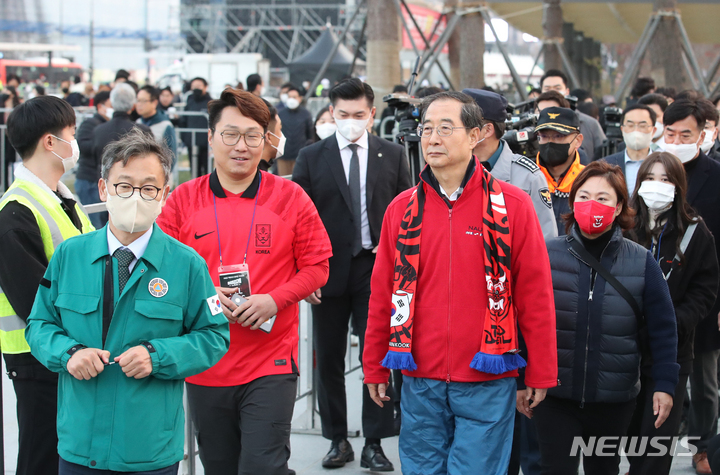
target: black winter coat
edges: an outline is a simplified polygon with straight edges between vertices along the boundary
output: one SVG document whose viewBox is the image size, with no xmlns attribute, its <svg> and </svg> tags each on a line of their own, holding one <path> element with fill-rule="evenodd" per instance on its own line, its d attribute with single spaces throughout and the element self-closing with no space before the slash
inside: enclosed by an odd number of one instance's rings
<svg viewBox="0 0 720 475">
<path fill-rule="evenodd" d="M 208 129 L 208 120 L 205 116 L 199 115 L 182 115 L 179 120 L 179 124 L 180 128 L 185 128 Z M 211 99 L 210 95 L 206 94 L 197 99 L 192 94 L 187 97 L 186 106 L 184 110 L 190 112 L 208 112 L 208 104 Z M 195 135 L 195 145 L 201 148 L 208 148 L 207 132 L 197 132 Z M 185 132 L 180 134 L 182 142 L 188 147 L 192 146 L 192 132 Z"/>
<path fill-rule="evenodd" d="M 640 370 L 641 354 L 638 342 L 639 327 L 646 324 L 650 337 L 650 345 L 655 361 L 652 372 L 656 390 L 673 395 L 678 381 L 677 340 L 675 317 L 669 291 L 660 269 L 647 249 L 623 237 L 620 228 L 616 226 L 612 237 L 602 253 L 600 261 L 628 290 L 635 299 L 644 315 L 640 323 L 631 307 L 615 289 L 581 260 L 571 248 L 573 239 L 583 243 L 576 226 L 568 236 L 546 240 L 551 267 L 557 320 L 558 372 L 560 386 L 548 390 L 548 395 L 580 402 L 594 402 L 615 403 L 628 401 L 636 397 L 640 388 Z"/>
</svg>

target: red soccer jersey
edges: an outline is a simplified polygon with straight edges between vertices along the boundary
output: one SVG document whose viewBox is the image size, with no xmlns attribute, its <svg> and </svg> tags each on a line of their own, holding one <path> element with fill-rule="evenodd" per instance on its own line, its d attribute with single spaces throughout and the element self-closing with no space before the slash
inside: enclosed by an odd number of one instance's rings
<svg viewBox="0 0 720 475">
<path fill-rule="evenodd" d="M 206 386 L 232 386 L 244 384 L 266 375 L 291 373 L 297 362 L 298 342 L 298 303 L 281 308 L 285 299 L 273 294 L 274 290 L 286 283 L 303 267 L 321 264 L 332 256 L 332 247 L 323 224 L 313 203 L 301 187 L 291 181 L 263 172 L 258 172 L 254 181 L 243 194 L 235 195 L 223 189 L 215 172 L 179 185 L 170 196 L 157 222 L 166 233 L 196 250 L 206 261 L 214 284 L 219 285 L 220 248 L 224 266 L 242 264 L 246 249 L 252 294 L 270 294 L 278 305 L 277 317 L 270 334 L 236 324 L 230 324 L 231 343 L 228 353 L 211 369 L 187 379 L 189 383 Z"/>
</svg>

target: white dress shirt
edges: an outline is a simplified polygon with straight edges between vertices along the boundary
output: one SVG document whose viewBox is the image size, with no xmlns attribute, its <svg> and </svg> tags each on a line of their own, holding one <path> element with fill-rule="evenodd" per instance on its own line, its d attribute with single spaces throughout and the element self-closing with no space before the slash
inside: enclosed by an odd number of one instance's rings
<svg viewBox="0 0 720 475">
<path fill-rule="evenodd" d="M 628 154 L 626 149 L 624 153 L 625 165 L 625 176 L 629 194 L 632 195 L 636 184 L 637 176 L 639 169 L 643 162 L 643 160 L 635 161 L 630 158 Z M 649 150 L 649 153 L 652 153 L 652 150 Z"/>
<path fill-rule="evenodd" d="M 446 192 L 442 186 L 442 185 L 438 184 L 441 192 L 449 201 L 453 202 L 457 200 L 462 193 L 464 188 L 461 186 L 450 195 Z"/>
<path fill-rule="evenodd" d="M 111 231 L 108 224 L 107 231 L 107 235 L 109 254 L 112 256 L 115 251 L 119 248 L 125 248 L 130 250 L 135 257 L 129 264 L 129 271 L 132 272 L 139 258 L 142 257 L 147 247 L 154 228 L 151 226 L 147 231 L 128 246 L 124 246 L 115 236 Z"/>
<path fill-rule="evenodd" d="M 369 147 L 368 134 L 366 130 L 363 135 L 355 142 L 351 142 L 338 132 L 335 133 L 338 144 L 347 182 L 349 185 L 350 164 L 352 156 L 352 151 L 348 146 L 353 143 L 358 145 L 357 151 L 359 162 L 360 179 L 361 207 L 361 225 L 362 247 L 365 249 L 372 249 L 372 242 L 367 211 L 366 186 L 367 180 L 367 171 Z"/>
</svg>

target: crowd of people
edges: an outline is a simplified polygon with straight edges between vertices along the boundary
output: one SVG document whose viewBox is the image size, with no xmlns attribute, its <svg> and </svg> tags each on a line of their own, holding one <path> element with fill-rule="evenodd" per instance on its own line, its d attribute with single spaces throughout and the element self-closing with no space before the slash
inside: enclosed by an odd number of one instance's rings
<svg viewBox="0 0 720 475">
<path fill-rule="evenodd" d="M 258 74 L 212 98 L 204 77 L 189 80 L 182 115 L 172 90 L 134 84 L 122 69 L 110 89 L 93 92 L 92 101 L 75 86 L 63 85 L 63 96 L 5 97 L 8 141 L 21 160 L 0 203 L 0 347 L 16 393 L 19 430 L 18 474 L 98 475 L 122 472 L 176 475 L 184 450 L 183 390 L 206 474 L 290 474 L 290 431 L 297 389 L 299 301 L 312 305 L 315 379 L 323 436 L 330 444 L 321 466 L 337 470 L 356 458 L 348 437 L 345 356 L 349 332 L 358 337 L 363 374 L 361 467 L 374 471 L 395 471 L 382 442 L 397 435 L 404 474 L 577 474 L 581 460 L 586 474 L 618 473 L 623 452 L 633 474 L 669 474 L 679 437 L 685 434 L 697 474 L 720 473 L 720 440 L 717 436 L 720 341 L 719 254 L 720 214 L 720 98 L 711 101 L 694 90 L 677 92 L 640 77 L 620 118 L 621 143 L 609 155 L 599 107 L 585 90 L 570 90 L 564 72 L 549 69 L 533 93 L 538 155 L 515 154 L 505 137 L 508 99 L 486 87 L 447 91 L 429 86 L 420 89 L 417 134 L 426 167 L 413 178 L 404 147 L 383 138 L 372 86 L 355 77 L 320 84 L 314 94 L 328 101 L 314 116 L 304 104 L 305 87 L 286 82 L 273 99 Z M 192 179 L 178 184 L 176 172 L 181 149 L 186 146 Z M 93 106 L 96 112 L 77 126 L 74 107 Z M 107 212 L 87 215 L 82 205 L 105 202 Z M 75 170 L 74 194 L 60 178 Z"/>
</svg>

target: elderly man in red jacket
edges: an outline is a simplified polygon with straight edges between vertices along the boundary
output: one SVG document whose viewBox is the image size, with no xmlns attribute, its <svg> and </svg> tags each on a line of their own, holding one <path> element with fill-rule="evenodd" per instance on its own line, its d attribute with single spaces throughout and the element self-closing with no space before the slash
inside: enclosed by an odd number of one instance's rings
<svg viewBox="0 0 720 475">
<path fill-rule="evenodd" d="M 549 261 L 540 226 L 529 196 L 518 188 L 493 178 L 473 156 L 473 148 L 492 131 L 483 126 L 482 111 L 468 95 L 456 92 L 444 92 L 428 97 L 422 105 L 423 117 L 418 130 L 427 164 L 418 186 L 399 195 L 389 206 L 384 219 L 374 274 L 363 360 L 365 381 L 377 405 L 389 400 L 385 395 L 390 369 L 403 369 L 400 453 L 403 474 L 451 473 L 506 474 L 511 449 L 518 369 L 525 367 L 525 391 L 517 394 L 517 405 L 535 407 L 544 399 L 547 389 L 557 384 L 557 362 L 554 306 Z M 527 347 L 527 355 L 519 353 L 518 326 Z"/>
</svg>

